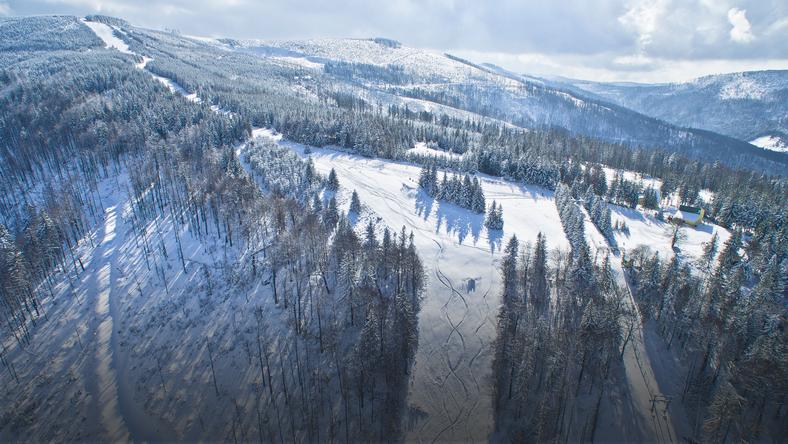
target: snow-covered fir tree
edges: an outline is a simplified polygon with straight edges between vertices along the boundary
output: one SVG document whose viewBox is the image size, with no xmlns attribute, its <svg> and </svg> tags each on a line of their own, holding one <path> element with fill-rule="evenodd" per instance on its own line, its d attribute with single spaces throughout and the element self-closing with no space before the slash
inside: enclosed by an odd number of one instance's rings
<svg viewBox="0 0 788 444">
<path fill-rule="evenodd" d="M 502 206 L 497 205 L 496 201 L 493 201 L 488 210 L 485 221 L 485 225 L 488 229 L 493 230 L 502 230 L 504 222 L 503 219 Z"/>
</svg>

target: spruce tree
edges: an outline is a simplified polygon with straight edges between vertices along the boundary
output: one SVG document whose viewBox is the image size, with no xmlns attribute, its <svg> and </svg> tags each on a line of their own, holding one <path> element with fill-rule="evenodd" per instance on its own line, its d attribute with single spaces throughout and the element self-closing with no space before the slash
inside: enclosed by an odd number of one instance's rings
<svg viewBox="0 0 788 444">
<path fill-rule="evenodd" d="M 350 212 L 359 215 L 361 211 L 361 204 L 357 193 L 356 190 L 354 190 L 351 197 L 351 201 L 349 209 Z"/>
<path fill-rule="evenodd" d="M 519 243 L 516 235 L 513 235 L 508 242 L 504 250 L 504 257 L 502 263 L 502 271 L 504 287 L 504 296 L 506 300 L 511 300 L 517 297 L 517 259 L 519 247 Z"/>
<path fill-rule="evenodd" d="M 338 190 L 340 185 L 338 179 L 337 174 L 334 168 L 332 168 L 329 174 L 326 186 L 328 190 L 334 191 Z"/>
<path fill-rule="evenodd" d="M 548 301 L 547 263 L 546 238 L 540 231 L 537 238 L 529 269 L 531 274 L 529 281 L 530 285 L 529 291 L 531 301 L 538 306 L 545 306 Z"/>
</svg>

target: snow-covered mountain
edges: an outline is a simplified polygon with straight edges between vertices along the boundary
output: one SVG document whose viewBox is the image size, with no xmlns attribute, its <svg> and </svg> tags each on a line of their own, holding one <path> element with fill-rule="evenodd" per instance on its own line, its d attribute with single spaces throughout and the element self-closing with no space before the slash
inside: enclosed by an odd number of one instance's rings
<svg viewBox="0 0 788 444">
<path fill-rule="evenodd" d="M 109 16 L 0 19 L 0 373 L 0 441 L 468 442 L 567 441 L 718 441 L 724 436 L 784 441 L 785 358 L 780 322 L 785 304 L 781 281 L 788 258 L 784 158 L 713 133 L 679 128 L 609 103 L 454 56 L 409 48 L 389 39 L 260 42 L 200 38 L 142 28 Z M 707 218 L 695 227 L 670 217 L 703 208 Z"/>
<path fill-rule="evenodd" d="M 594 96 L 676 125 L 704 129 L 740 139 L 771 150 L 780 145 L 766 143 L 762 137 L 780 138 L 785 143 L 788 132 L 788 71 L 774 70 L 735 73 L 704 76 L 688 82 L 667 84 L 607 83 L 562 79 L 558 83 L 580 92 Z"/>
<path fill-rule="evenodd" d="M 673 150 L 704 158 L 729 162 L 733 159 L 744 162 L 748 159 L 767 159 L 785 164 L 785 157 L 747 143 L 756 137 L 735 139 L 714 133 L 716 127 L 709 128 L 702 119 L 677 118 L 673 111 L 655 114 L 650 103 L 639 104 L 615 98 L 590 88 L 588 92 L 570 84 L 566 85 L 512 73 L 493 65 L 479 64 L 448 54 L 407 47 L 387 39 L 319 39 L 291 41 L 229 40 L 215 41 L 224 47 L 287 61 L 316 69 L 328 66 L 327 70 L 352 78 L 355 83 L 370 91 L 382 91 L 404 98 L 416 99 L 431 106 L 441 105 L 504 121 L 524 128 L 562 128 L 573 134 L 585 135 L 610 141 Z M 766 121 L 785 122 L 784 90 L 775 87 L 780 74 L 757 80 L 730 78 L 716 94 L 725 105 L 737 110 L 757 96 L 756 108 L 762 104 L 775 111 Z M 750 134 L 764 135 L 763 131 L 771 127 L 768 123 L 752 124 L 756 117 L 737 119 L 737 123 L 730 123 L 726 109 L 721 109 L 717 118 L 737 127 L 751 126 Z M 337 62 L 376 67 L 365 70 L 356 65 L 352 74 L 335 66 Z M 698 84 L 709 90 L 716 88 L 716 79 L 698 79 Z M 661 85 L 643 87 L 662 89 Z M 676 103 L 683 103 L 684 98 L 677 98 Z"/>
</svg>

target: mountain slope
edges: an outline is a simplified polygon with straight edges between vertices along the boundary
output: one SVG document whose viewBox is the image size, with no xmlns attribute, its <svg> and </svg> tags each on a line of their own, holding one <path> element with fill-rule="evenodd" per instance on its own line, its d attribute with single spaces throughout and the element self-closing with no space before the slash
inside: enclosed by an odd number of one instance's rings
<svg viewBox="0 0 788 444">
<path fill-rule="evenodd" d="M 629 109 L 605 98 L 596 98 L 591 94 L 532 78 L 517 75 L 498 68 L 477 64 L 451 55 L 405 47 L 387 40 L 373 39 L 321 39 L 292 41 L 215 41 L 225 49 L 244 51 L 269 59 L 285 60 L 322 71 L 342 80 L 349 80 L 363 89 L 386 92 L 402 98 L 416 99 L 442 105 L 507 122 L 525 128 L 563 128 L 572 133 L 610 141 L 647 147 L 658 147 L 704 159 L 719 160 L 734 165 L 768 164 L 773 161 L 784 165 L 788 160 L 783 156 L 734 139 L 707 131 L 688 128 L 693 125 L 679 123 L 674 125 Z"/>
<path fill-rule="evenodd" d="M 577 90 L 677 125 L 700 128 L 748 141 L 764 136 L 778 136 L 784 139 L 788 131 L 788 71 L 774 70 L 736 73 L 705 76 L 686 83 L 665 84 L 603 83 L 567 79 L 565 84 Z"/>
</svg>

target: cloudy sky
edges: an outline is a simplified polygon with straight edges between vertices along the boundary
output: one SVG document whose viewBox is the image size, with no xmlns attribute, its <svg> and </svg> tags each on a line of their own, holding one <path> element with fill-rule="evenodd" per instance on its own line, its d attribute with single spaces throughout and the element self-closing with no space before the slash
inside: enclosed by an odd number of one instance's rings
<svg viewBox="0 0 788 444">
<path fill-rule="evenodd" d="M 596 80 L 621 80 L 650 82 L 686 80 L 703 74 L 759 69 L 788 69 L 788 0 L 564 0 L 560 1 L 528 0 L 344 0 L 340 1 L 294 0 L 0 0 L 0 15 L 25 15 L 58 13 L 77 14 L 102 13 L 122 17 L 137 25 L 162 29 L 173 29 L 192 35 L 263 39 L 384 36 L 399 40 L 405 45 L 451 52 L 479 62 L 491 62 L 515 71 L 537 75 L 557 75 Z"/>
</svg>

